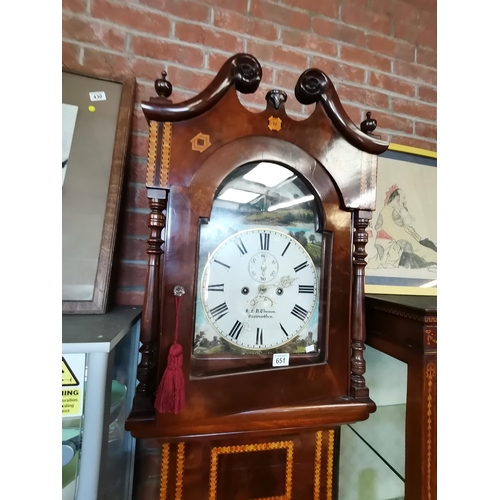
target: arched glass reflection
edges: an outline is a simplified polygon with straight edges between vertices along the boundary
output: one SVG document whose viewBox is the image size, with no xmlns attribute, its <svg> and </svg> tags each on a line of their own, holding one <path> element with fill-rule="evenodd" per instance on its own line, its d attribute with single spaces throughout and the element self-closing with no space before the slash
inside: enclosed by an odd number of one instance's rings
<svg viewBox="0 0 500 500">
<path fill-rule="evenodd" d="M 250 355 L 276 353 L 302 354 L 313 355 L 319 352 L 318 337 L 322 243 L 317 205 L 312 193 L 303 180 L 290 169 L 272 162 L 253 162 L 238 168 L 225 179 L 215 196 L 210 220 L 200 224 L 198 279 L 198 285 L 193 352 L 196 357 L 208 357 L 218 355 Z"/>
</svg>

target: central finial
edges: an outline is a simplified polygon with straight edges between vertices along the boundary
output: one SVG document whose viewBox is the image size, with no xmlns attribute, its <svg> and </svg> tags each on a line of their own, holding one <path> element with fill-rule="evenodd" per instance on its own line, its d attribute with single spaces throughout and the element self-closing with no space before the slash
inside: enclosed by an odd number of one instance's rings
<svg viewBox="0 0 500 500">
<path fill-rule="evenodd" d="M 287 94 L 283 91 L 275 89 L 269 91 L 266 95 L 266 100 L 273 106 L 275 110 L 277 110 L 286 102 L 287 98 Z"/>
</svg>

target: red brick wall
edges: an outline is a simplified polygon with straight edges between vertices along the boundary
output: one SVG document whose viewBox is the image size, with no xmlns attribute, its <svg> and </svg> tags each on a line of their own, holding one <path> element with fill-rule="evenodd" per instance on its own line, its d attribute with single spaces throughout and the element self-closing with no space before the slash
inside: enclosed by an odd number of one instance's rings
<svg viewBox="0 0 500 500">
<path fill-rule="evenodd" d="M 295 117 L 306 117 L 311 110 L 297 103 L 293 95 L 293 88 L 300 73 L 310 67 L 318 67 L 330 76 L 346 109 L 355 123 L 359 124 L 367 110 L 371 110 L 379 125 L 378 132 L 392 142 L 436 151 L 436 0 L 97 0 L 63 0 L 63 64 L 75 69 L 96 67 L 135 75 L 137 83 L 136 104 L 130 153 L 127 166 L 114 272 L 114 298 L 118 303 L 141 304 L 146 267 L 147 203 L 144 187 L 147 146 L 147 125 L 138 104 L 154 94 L 153 82 L 165 68 L 174 89 L 172 99 L 177 102 L 196 94 L 208 84 L 226 59 L 240 50 L 255 55 L 263 66 L 263 80 L 258 93 L 241 100 L 252 108 L 264 108 L 264 95 L 271 88 L 280 88 L 288 92 L 287 110 Z"/>
</svg>

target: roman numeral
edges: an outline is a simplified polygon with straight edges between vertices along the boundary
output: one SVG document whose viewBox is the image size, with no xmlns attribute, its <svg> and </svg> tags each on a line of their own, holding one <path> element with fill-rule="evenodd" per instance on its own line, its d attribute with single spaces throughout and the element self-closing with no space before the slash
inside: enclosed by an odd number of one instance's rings
<svg viewBox="0 0 500 500">
<path fill-rule="evenodd" d="M 243 255 L 247 253 L 247 250 L 242 241 L 241 238 L 236 239 L 238 240 L 234 240 L 234 242 L 237 247 L 241 253 Z"/>
<path fill-rule="evenodd" d="M 237 340 L 242 330 L 243 326 L 243 324 L 239 321 L 237 320 L 229 333 L 229 337 L 233 338 L 233 339 Z"/>
<path fill-rule="evenodd" d="M 291 313 L 299 319 L 303 321 L 306 319 L 307 315 L 308 314 L 306 310 L 301 307 L 297 305 L 295 305 L 292 310 Z"/>
<path fill-rule="evenodd" d="M 208 291 L 217 291 L 224 292 L 224 284 L 214 284 L 208 286 Z"/>
<path fill-rule="evenodd" d="M 281 255 L 281 256 L 285 256 L 284 255 L 288 249 L 291 243 L 292 242 L 288 242 L 288 243 L 284 249 Z"/>
<path fill-rule="evenodd" d="M 228 265 L 215 259 L 214 258 L 214 262 L 219 264 L 227 268 L 228 269 L 230 269 L 231 266 Z"/>
<path fill-rule="evenodd" d="M 260 240 L 261 250 L 269 250 L 269 247 L 270 235 L 266 233 L 260 233 Z"/>
<path fill-rule="evenodd" d="M 227 306 L 225 302 L 210 310 L 210 314 L 214 317 L 214 321 L 217 321 L 227 314 L 229 311 Z"/>
<path fill-rule="evenodd" d="M 281 331 L 282 330 L 286 337 L 288 337 L 288 334 L 280 322 Z"/>
<path fill-rule="evenodd" d="M 296 273 L 303 269 L 308 265 L 307 261 L 305 261 L 299 265 L 295 267 L 294 268 L 294 269 Z"/>
<path fill-rule="evenodd" d="M 256 335 L 256 345 L 262 345 L 263 343 L 263 329 L 259 328 L 257 328 Z"/>
<path fill-rule="evenodd" d="M 314 285 L 298 285 L 298 289 L 299 293 L 308 293 L 313 294 L 314 292 Z"/>
</svg>

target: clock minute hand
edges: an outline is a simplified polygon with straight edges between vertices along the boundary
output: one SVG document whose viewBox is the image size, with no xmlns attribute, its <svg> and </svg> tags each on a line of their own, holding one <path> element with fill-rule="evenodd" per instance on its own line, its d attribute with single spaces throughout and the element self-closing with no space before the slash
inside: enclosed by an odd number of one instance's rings
<svg viewBox="0 0 500 500">
<path fill-rule="evenodd" d="M 280 280 L 276 283 L 266 283 L 267 288 L 268 287 L 273 286 L 277 287 L 279 286 L 285 288 L 290 287 L 292 284 L 297 278 L 292 278 L 288 275 L 280 278 Z"/>
</svg>

